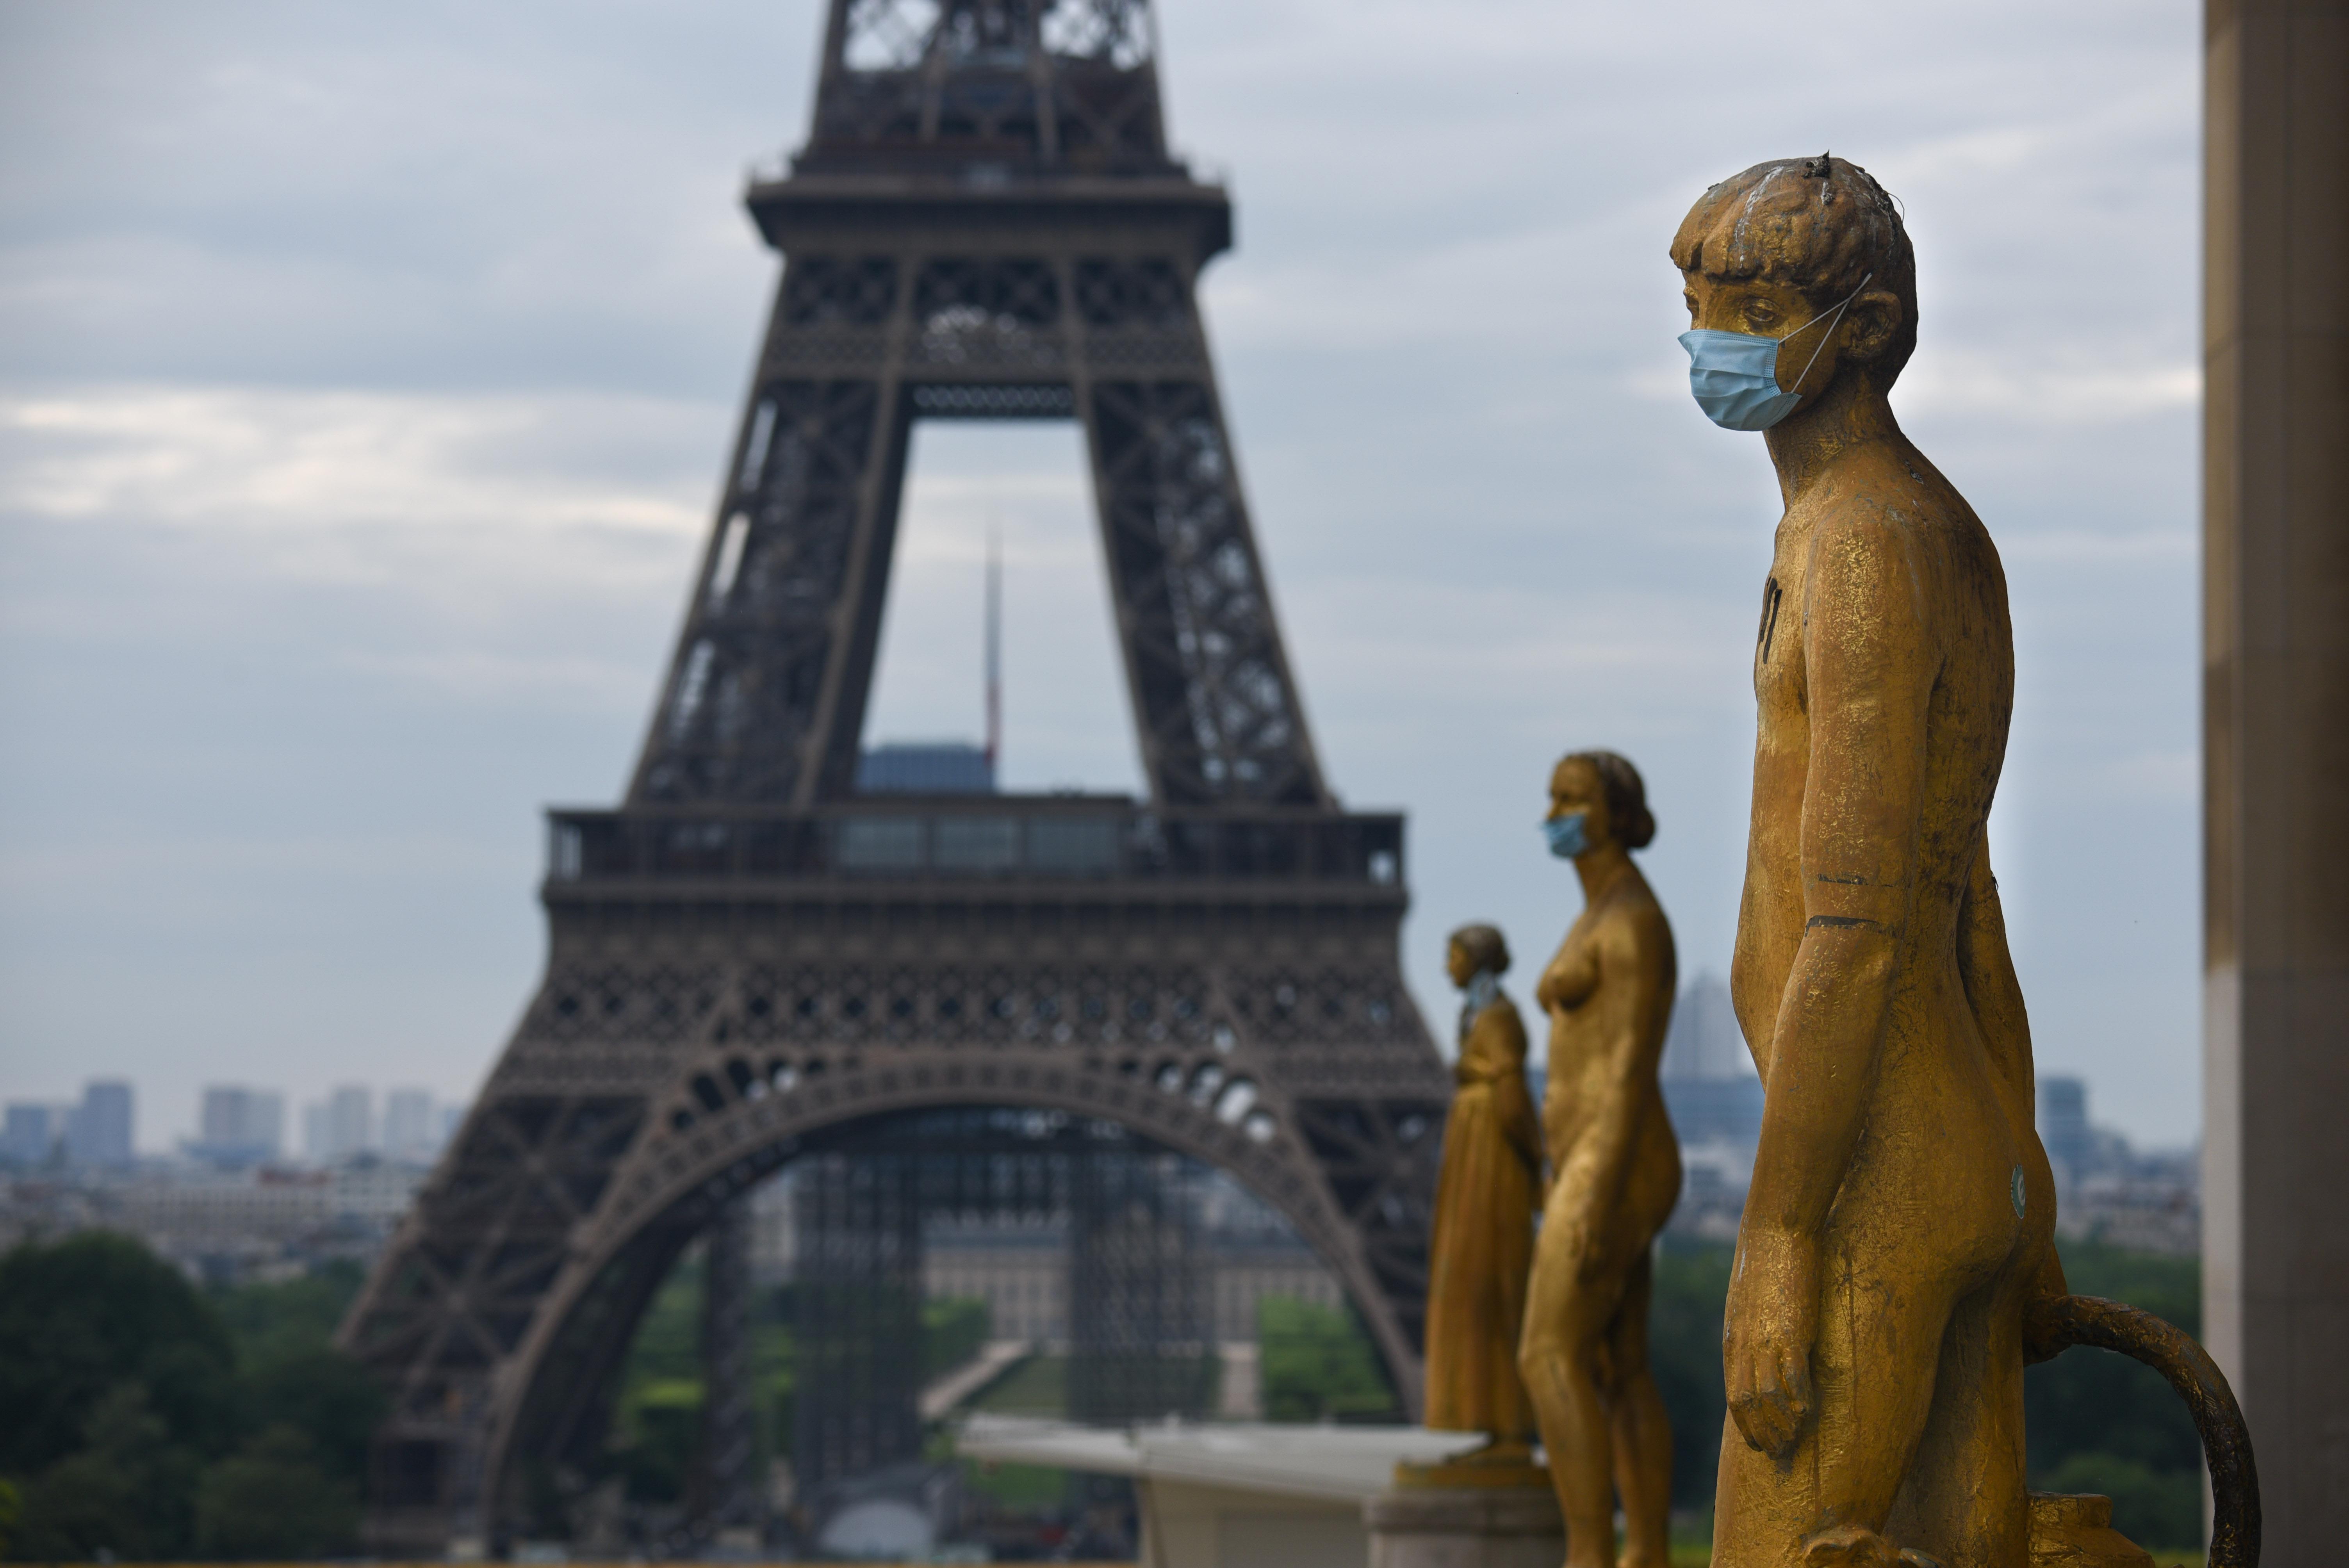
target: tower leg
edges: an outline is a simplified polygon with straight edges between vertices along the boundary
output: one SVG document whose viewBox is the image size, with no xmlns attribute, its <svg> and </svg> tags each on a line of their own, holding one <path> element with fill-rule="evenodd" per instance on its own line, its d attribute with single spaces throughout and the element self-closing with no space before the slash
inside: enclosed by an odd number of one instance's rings
<svg viewBox="0 0 2349 1568">
<path fill-rule="evenodd" d="M 756 1406 L 750 1338 L 752 1295 L 750 1263 L 751 1219 L 747 1193 L 721 1206 L 706 1235 L 700 1347 L 704 1386 L 696 1509 L 698 1534 L 724 1541 L 732 1532 L 755 1530 L 762 1522 L 761 1491 L 757 1472 Z"/>
<path fill-rule="evenodd" d="M 818 1501 L 828 1484 L 918 1457 L 922 1280 L 919 1214 L 912 1158 L 894 1152 L 850 1155 L 824 1153 L 807 1158 L 796 1186 L 793 1336 L 797 1365 L 792 1461 L 801 1495 Z"/>
<path fill-rule="evenodd" d="M 1204 1315 L 1193 1191 L 1174 1157 L 1120 1150 L 1086 1155 L 1073 1191 L 1069 1416 L 1099 1423 L 1204 1415 L 1212 1376 L 1210 1341 Z"/>
</svg>

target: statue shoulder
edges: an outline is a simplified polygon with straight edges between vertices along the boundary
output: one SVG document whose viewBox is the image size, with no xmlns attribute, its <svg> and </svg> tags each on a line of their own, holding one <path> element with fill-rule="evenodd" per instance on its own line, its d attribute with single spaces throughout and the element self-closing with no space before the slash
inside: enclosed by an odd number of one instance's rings
<svg viewBox="0 0 2349 1568">
<path fill-rule="evenodd" d="M 1660 950 L 1668 956 L 1672 952 L 1673 939 L 1670 922 L 1648 882 L 1635 871 L 1610 900 L 1592 934 L 1611 955 L 1643 959 Z"/>
<path fill-rule="evenodd" d="M 1470 1028 L 1470 1037 L 1465 1047 L 1466 1052 L 1477 1052 L 1481 1047 L 1497 1054 L 1505 1053 L 1521 1059 L 1526 1053 L 1527 1038 L 1521 1014 L 1512 999 L 1505 993 L 1495 993 L 1492 1002 L 1478 1013 Z"/>
</svg>

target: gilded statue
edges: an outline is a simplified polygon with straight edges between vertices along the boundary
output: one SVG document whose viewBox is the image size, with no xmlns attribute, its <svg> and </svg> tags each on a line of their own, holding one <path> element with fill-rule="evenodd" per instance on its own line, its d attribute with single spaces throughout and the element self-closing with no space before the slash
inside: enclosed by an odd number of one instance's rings
<svg viewBox="0 0 2349 1568">
<path fill-rule="evenodd" d="M 1670 923 L 1630 852 L 1649 843 L 1656 831 L 1638 770 L 1617 754 L 1597 750 L 1567 756 L 1553 771 L 1546 830 L 1553 852 L 1573 861 L 1586 904 L 1539 981 L 1535 997 L 1549 1017 L 1548 1075 L 1542 1118 L 1551 1177 L 1536 1249 L 1519 1358 L 1567 1528 L 1567 1568 L 1607 1568 L 1617 1562 L 1614 1517 L 1619 1495 L 1627 1533 L 1625 1561 L 1635 1568 L 1667 1568 L 1672 1442 L 1667 1415 L 1648 1363 L 1652 1244 L 1677 1201 L 1682 1171 L 1657 1078 L 1675 986 L 1675 954 Z"/>
<path fill-rule="evenodd" d="M 2002 567 L 1980 519 L 1898 427 L 1887 396 L 1916 344 L 1915 258 L 1898 207 L 1864 169 L 1827 156 L 1761 164 L 1705 191 L 1671 242 L 1692 325 L 1684 336 L 1696 402 L 1719 425 L 1764 434 L 1784 500 L 1752 655 L 1758 717 L 1747 869 L 1731 979 L 1735 1008 L 1767 1093 L 1726 1306 L 1724 1422 L 1712 1561 L 1720 1568 L 2149 1568 L 2150 1557 L 2109 1528 L 2109 1501 L 2026 1491 L 2022 1369 L 2076 1344 L 2117 1351 L 2159 1370 L 2189 1405 L 2212 1475 L 2211 1568 L 2251 1568 L 2260 1554 L 2260 1496 L 2250 1434 L 2224 1377 L 2201 1347 L 2170 1324 L 2122 1304 L 2068 1295 L 2053 1240 L 2054 1190 L 2034 1125 L 2032 1041 L 1990 862 L 1986 830 L 2011 719 L 2014 659 Z"/>
<path fill-rule="evenodd" d="M 1747 865 L 1731 980 L 1736 1012 L 1766 1088 L 1765 1113 L 1727 1303 L 1724 1367 L 1729 1410 L 1717 1488 L 1716 1568 L 1916 1563 L 2018 1568 L 2031 1559 L 2022 1418 L 2026 1313 L 2064 1297 L 2050 1169 L 2034 1130 L 2032 1046 L 1984 833 L 2007 738 L 2014 668 L 2005 583 L 1993 542 L 1964 500 L 1900 430 L 1887 397 L 1916 342 L 1915 259 L 1898 208 L 1873 178 L 1849 161 L 1826 157 L 1763 163 L 1706 191 L 1670 247 L 1684 282 L 1693 392 L 1717 424 L 1764 433 L 1784 502 L 1752 656 L 1758 717 Z"/>
<path fill-rule="evenodd" d="M 1435 1429 L 1487 1433 L 1486 1445 L 1440 1468 L 1444 1482 L 1464 1480 L 1463 1465 L 1488 1465 L 1529 1474 L 1535 1419 L 1516 1363 L 1533 1252 L 1533 1216 L 1541 1183 L 1542 1136 L 1526 1078 L 1526 1034 L 1516 1008 L 1499 985 L 1511 959 L 1501 932 L 1490 925 L 1471 923 L 1452 934 L 1447 949 L 1447 972 L 1464 993 L 1454 1090 L 1446 1125 L 1433 1222 L 1427 1309 L 1424 1424 Z"/>
</svg>

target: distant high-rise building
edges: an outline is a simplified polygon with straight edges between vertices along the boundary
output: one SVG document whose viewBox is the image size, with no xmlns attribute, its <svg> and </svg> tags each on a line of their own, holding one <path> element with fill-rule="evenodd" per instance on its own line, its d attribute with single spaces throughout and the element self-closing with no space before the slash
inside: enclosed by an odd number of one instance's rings
<svg viewBox="0 0 2349 1568">
<path fill-rule="evenodd" d="M 386 1097 L 381 1144 L 386 1154 L 398 1159 L 418 1160 L 432 1155 L 440 1143 L 431 1095 L 424 1089 L 409 1088 L 391 1090 Z"/>
<path fill-rule="evenodd" d="M 249 1091 L 245 1108 L 244 1134 L 248 1141 L 265 1150 L 267 1158 L 274 1160 L 281 1157 L 285 1149 L 285 1100 L 282 1093 L 254 1090 Z"/>
<path fill-rule="evenodd" d="M 1679 1140 L 1685 1146 L 1724 1145 L 1739 1151 L 1741 1165 L 1748 1168 L 1761 1131 L 1764 1092 L 1736 1018 L 1728 987 L 1718 976 L 1701 972 L 1675 1003 L 1660 1074 L 1668 1110 Z"/>
<path fill-rule="evenodd" d="M 2071 1184 L 2087 1172 L 2096 1144 L 2088 1119 L 2086 1084 L 2075 1076 L 2044 1075 L 2037 1078 L 2036 1122 L 2041 1138 L 2059 1183 Z"/>
<path fill-rule="evenodd" d="M 345 1086 L 334 1089 L 324 1105 L 315 1108 L 316 1119 L 307 1129 L 310 1158 L 326 1162 L 340 1161 L 370 1150 L 377 1145 L 372 1091 L 362 1086 Z"/>
<path fill-rule="evenodd" d="M 18 1165 L 32 1166 L 47 1161 L 61 1140 L 65 1118 L 57 1107 L 34 1102 L 9 1102 L 5 1109 L 5 1125 L 0 1125 L 0 1158 Z"/>
<path fill-rule="evenodd" d="M 68 1112 L 65 1134 L 68 1156 L 78 1165 L 104 1168 L 124 1167 L 132 1162 L 135 1129 L 135 1105 L 132 1086 L 120 1080 L 92 1080 L 86 1085 L 82 1102 Z"/>
<path fill-rule="evenodd" d="M 1667 1080 L 1694 1081 L 1752 1078 L 1755 1076 L 1726 983 L 1709 972 L 1701 972 L 1692 979 L 1675 1003 L 1667 1036 L 1660 1075 Z"/>
<path fill-rule="evenodd" d="M 188 1155 L 212 1164 L 233 1168 L 264 1163 L 281 1157 L 284 1139 L 284 1099 L 278 1094 L 233 1086 L 206 1086 L 202 1094 L 198 1139 L 183 1147 Z"/>
</svg>

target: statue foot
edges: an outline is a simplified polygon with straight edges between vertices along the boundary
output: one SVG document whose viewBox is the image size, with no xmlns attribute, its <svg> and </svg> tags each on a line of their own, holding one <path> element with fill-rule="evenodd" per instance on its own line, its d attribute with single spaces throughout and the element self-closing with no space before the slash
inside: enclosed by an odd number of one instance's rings
<svg viewBox="0 0 2349 1568">
<path fill-rule="evenodd" d="M 1847 1526 L 1816 1533 L 1806 1542 L 1803 1559 L 1804 1568 L 1943 1568 L 1938 1560 L 1913 1549 L 1899 1549 L 1875 1532 L 1859 1526 Z"/>
</svg>

